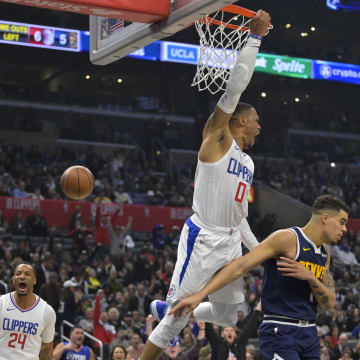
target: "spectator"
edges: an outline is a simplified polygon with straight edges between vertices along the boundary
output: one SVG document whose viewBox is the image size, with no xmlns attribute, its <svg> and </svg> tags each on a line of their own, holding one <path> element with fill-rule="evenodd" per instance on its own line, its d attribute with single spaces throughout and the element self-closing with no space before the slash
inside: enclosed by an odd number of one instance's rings
<svg viewBox="0 0 360 360">
<path fill-rule="evenodd" d="M 221 339 L 215 332 L 212 324 L 206 323 L 205 328 L 206 337 L 210 344 L 212 351 L 211 360 L 218 360 L 229 359 L 246 360 L 246 347 L 248 340 L 255 328 L 257 328 L 261 321 L 261 303 L 259 302 L 252 314 L 249 318 L 244 328 L 237 337 L 234 327 L 223 327 L 221 334 Z"/>
<path fill-rule="evenodd" d="M 53 356 L 54 360 L 71 359 L 82 359 L 95 360 L 95 356 L 93 350 L 87 346 L 83 345 L 84 339 L 84 333 L 81 327 L 76 326 L 71 329 L 70 334 L 70 342 L 62 342 L 58 344 L 55 348 L 53 352 Z"/>
<path fill-rule="evenodd" d="M 354 307 L 350 314 L 349 314 L 346 325 L 346 329 L 348 332 L 352 332 L 354 328 L 358 325 L 360 325 L 360 316 L 358 307 Z"/>
<path fill-rule="evenodd" d="M 346 333 L 341 333 L 338 339 L 337 345 L 336 346 L 332 345 L 334 346 L 333 350 L 334 352 L 334 356 L 338 359 L 339 359 L 344 351 L 349 349 L 348 337 Z"/>
<path fill-rule="evenodd" d="M 342 244 L 338 246 L 339 249 L 338 254 L 341 261 L 346 265 L 359 265 L 359 264 L 356 259 L 355 256 L 351 250 L 351 248 L 350 248 L 347 240 L 345 239 L 343 239 L 341 243 Z"/>
<path fill-rule="evenodd" d="M 150 251 L 146 248 L 142 248 L 140 251 L 138 258 L 135 260 L 133 268 L 132 279 L 134 282 L 149 281 L 151 280 L 151 274 L 152 272 L 151 267 L 152 269 L 151 264 L 148 258 L 149 252 Z"/>
<path fill-rule="evenodd" d="M 156 224 L 153 230 L 153 244 L 155 249 L 160 250 L 164 249 L 166 245 L 170 243 L 170 240 L 165 231 L 165 228 L 163 224 L 158 224 L 157 226 Z"/>
<path fill-rule="evenodd" d="M 182 348 L 180 344 L 179 337 L 177 336 L 171 341 L 163 354 L 161 355 L 159 360 L 168 360 L 172 359 L 179 360 L 189 360 L 195 358 L 197 359 L 201 347 L 202 347 L 205 336 L 204 331 L 200 331 L 194 344 L 190 348 L 186 350 Z M 203 327 L 206 325 L 202 322 L 201 325 Z"/>
<path fill-rule="evenodd" d="M 345 298 L 341 308 L 346 311 L 348 310 L 350 306 L 354 307 L 358 306 L 358 302 L 356 298 L 353 293 L 353 290 L 351 289 L 347 289 Z"/>
<path fill-rule="evenodd" d="M 2 209 L 0 209 L 0 230 L 4 231 L 5 233 L 8 228 L 8 224 L 9 226 L 8 222 L 4 216 L 3 213 Z"/>
<path fill-rule="evenodd" d="M 72 280 L 68 280 L 64 282 L 63 287 L 60 298 L 60 307 L 58 311 L 58 315 L 57 320 L 60 324 L 64 319 L 72 323 L 73 323 L 76 316 L 80 313 L 79 310 L 80 301 L 82 297 L 82 292 Z"/>
<path fill-rule="evenodd" d="M 93 333 L 96 338 L 103 342 L 104 346 L 104 358 L 106 358 L 109 352 L 109 346 L 114 339 L 116 334 L 115 329 L 112 325 L 108 324 L 108 317 L 106 312 L 102 312 L 100 315 L 100 302 L 104 297 L 105 295 L 103 290 L 99 289 L 97 293 L 95 298 L 94 317 L 94 329 Z"/>
<path fill-rule="evenodd" d="M 81 318 L 81 319 L 79 322 L 79 326 L 85 330 L 83 331 L 85 331 L 91 334 L 93 333 L 94 325 L 94 318 L 93 320 L 94 313 L 94 309 L 90 306 L 86 308 L 85 312 L 85 316 Z"/>
<path fill-rule="evenodd" d="M 340 331 L 338 327 L 337 326 L 333 326 L 331 330 L 330 337 L 329 335 L 328 339 L 330 343 L 333 348 L 337 347 L 338 343 L 339 343 L 339 339 Z"/>
<path fill-rule="evenodd" d="M 173 227 L 172 225 L 172 230 L 170 234 L 169 235 L 169 242 L 172 246 L 176 246 L 177 247 L 179 242 L 180 236 L 180 230 L 179 226 L 175 225 Z"/>
<path fill-rule="evenodd" d="M 132 204 L 133 202 L 130 196 L 127 192 L 124 191 L 124 186 L 119 184 L 114 192 L 115 202 L 122 204 Z"/>
<path fill-rule="evenodd" d="M 135 333 L 133 333 L 131 337 L 131 345 L 126 349 L 131 359 L 135 360 L 139 360 L 145 346 L 141 339 L 139 334 Z"/>
<path fill-rule="evenodd" d="M 126 350 L 123 346 L 119 345 L 117 345 L 113 347 L 113 348 L 110 355 L 109 360 L 131 360 L 131 359 L 128 355 L 128 354 Z"/>
<path fill-rule="evenodd" d="M 102 285 L 98 279 L 97 276 L 96 270 L 92 268 L 89 267 L 87 270 L 87 280 L 86 280 L 88 292 L 90 294 L 96 294 L 98 290 L 102 287 Z"/>
<path fill-rule="evenodd" d="M 80 206 L 79 205 L 75 206 L 75 209 L 71 216 L 69 228 L 70 231 L 75 228 L 76 221 L 81 221 L 82 223 L 82 218 L 83 216 L 81 212 L 80 211 Z"/>
<path fill-rule="evenodd" d="M 40 208 L 36 207 L 33 214 L 29 215 L 27 219 L 26 220 L 26 225 L 27 233 L 31 235 L 38 236 L 46 236 L 48 232 L 48 227 L 47 222 L 44 216 L 41 215 Z"/>
<path fill-rule="evenodd" d="M 57 313 L 59 309 L 60 305 L 60 302 L 61 288 L 58 282 L 58 275 L 55 271 L 51 271 L 48 279 L 45 283 L 40 286 L 39 292 L 39 296 L 43 299 L 50 305 L 51 305 L 55 312 Z"/>
<path fill-rule="evenodd" d="M 95 224 L 96 222 L 96 235 L 95 240 L 97 248 L 96 252 L 102 255 L 110 253 L 110 246 L 111 244 L 109 231 L 110 227 L 113 227 L 119 212 L 119 207 L 111 217 L 108 215 L 101 215 L 101 207 L 99 206 L 97 208 Z"/>
<path fill-rule="evenodd" d="M 101 191 L 98 196 L 94 199 L 94 202 L 100 204 L 107 203 L 111 203 L 111 199 L 107 196 L 106 196 L 104 191 Z"/>
<path fill-rule="evenodd" d="M 126 226 L 115 226 L 114 230 L 113 227 L 109 225 L 109 229 L 111 240 L 111 245 L 110 254 L 115 257 L 119 257 L 123 255 L 126 249 L 126 246 L 125 237 L 130 230 L 131 228 L 133 218 L 130 215 L 128 218 L 128 222 Z"/>
<path fill-rule="evenodd" d="M 85 274 L 86 274 L 83 268 L 79 268 L 74 272 L 74 276 L 70 279 L 75 285 L 78 288 L 85 294 L 88 294 L 89 291 L 87 282 L 85 280 Z"/>
<path fill-rule="evenodd" d="M 10 230 L 13 235 L 24 235 L 26 232 L 26 223 L 21 211 L 17 211 L 14 216 L 11 222 L 10 226 Z"/>
<path fill-rule="evenodd" d="M 41 191 L 39 187 L 37 187 L 34 192 L 30 194 L 30 198 L 34 199 L 43 200 L 44 200 L 44 196 L 41 193 Z"/>
<path fill-rule="evenodd" d="M 120 327 L 121 325 L 120 314 L 117 308 L 115 307 L 113 307 L 108 310 L 108 312 L 109 324 L 113 325 L 116 332 Z"/>
<path fill-rule="evenodd" d="M 14 249 L 12 250 L 12 254 L 13 258 L 18 257 L 27 262 L 31 262 L 30 250 L 30 246 L 29 242 L 24 240 L 20 240 L 17 245 L 16 249 Z"/>
<path fill-rule="evenodd" d="M 12 195 L 13 196 L 19 198 L 26 198 L 30 197 L 31 194 L 26 191 L 25 190 L 25 182 L 23 181 L 18 181 L 17 187 L 13 190 Z"/>
<path fill-rule="evenodd" d="M 83 224 L 82 224 L 81 220 L 76 220 L 75 223 L 75 228 L 71 229 L 71 230 L 68 235 L 73 239 L 73 245 L 74 251 L 78 252 L 78 253 L 83 250 L 87 251 L 89 250 L 88 245 L 86 241 L 86 235 L 90 233 L 92 233 L 92 229 L 87 227 Z"/>
<path fill-rule="evenodd" d="M 153 299 L 146 294 L 144 285 L 140 283 L 137 287 L 137 290 L 134 295 L 129 300 L 129 310 L 132 311 L 139 311 L 140 315 L 144 316 L 148 315 L 149 312 L 150 304 Z"/>
<path fill-rule="evenodd" d="M 48 281 L 49 281 L 51 271 L 56 271 L 56 269 L 54 266 L 54 260 L 50 254 L 51 253 L 47 253 L 44 257 L 42 263 L 36 265 L 35 268 L 36 277 L 37 281 L 34 287 L 34 292 L 39 294 L 39 290 L 41 286 L 42 285 Z"/>
</svg>

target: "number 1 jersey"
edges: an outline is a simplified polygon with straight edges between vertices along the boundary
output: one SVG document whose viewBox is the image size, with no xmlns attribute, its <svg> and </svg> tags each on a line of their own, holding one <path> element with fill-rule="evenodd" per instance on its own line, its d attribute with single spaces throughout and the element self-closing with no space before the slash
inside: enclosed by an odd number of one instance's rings
<svg viewBox="0 0 360 360">
<path fill-rule="evenodd" d="M 49 343 L 53 341 L 55 330 L 56 315 L 52 307 L 39 297 L 35 295 L 37 300 L 32 307 L 27 309 L 22 309 L 16 305 L 14 298 L 13 293 L 9 293 L 0 297 L 0 359 L 15 360 L 38 360 L 42 343 Z"/>
</svg>

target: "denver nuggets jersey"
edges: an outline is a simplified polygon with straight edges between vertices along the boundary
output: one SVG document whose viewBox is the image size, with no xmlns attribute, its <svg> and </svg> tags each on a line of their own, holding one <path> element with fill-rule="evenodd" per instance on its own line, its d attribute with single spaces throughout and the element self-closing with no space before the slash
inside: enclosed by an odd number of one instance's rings
<svg viewBox="0 0 360 360">
<path fill-rule="evenodd" d="M 54 337 L 56 316 L 52 307 L 39 297 L 37 295 L 35 304 L 30 308 L 25 310 L 18 307 L 14 300 L 13 293 L 9 293 L 0 297 L 0 359 L 15 360 L 23 359 L 24 360 L 38 360 L 42 342 L 47 343 L 52 342 Z"/>
<path fill-rule="evenodd" d="M 285 316 L 290 318 L 308 321 L 315 321 L 317 310 L 317 305 L 311 289 L 307 281 L 289 277 L 282 276 L 280 271 L 277 270 L 276 259 L 269 259 L 264 264 L 264 275 L 262 295 L 262 307 L 264 314 Z M 324 275 L 327 256 L 326 250 L 323 246 L 319 247 L 304 234 L 300 228 L 295 227 L 290 229 L 295 232 L 297 239 L 297 254 L 294 259 L 313 272 L 316 277 L 321 281 Z"/>
<path fill-rule="evenodd" d="M 239 226 L 242 219 L 247 217 L 248 213 L 248 203 L 247 199 L 253 179 L 254 165 L 252 159 L 239 148 L 234 140 L 228 151 L 221 159 L 214 163 L 206 163 L 199 160 L 196 168 L 193 202 L 193 210 L 203 223 L 213 226 L 225 227 L 230 228 Z"/>
</svg>

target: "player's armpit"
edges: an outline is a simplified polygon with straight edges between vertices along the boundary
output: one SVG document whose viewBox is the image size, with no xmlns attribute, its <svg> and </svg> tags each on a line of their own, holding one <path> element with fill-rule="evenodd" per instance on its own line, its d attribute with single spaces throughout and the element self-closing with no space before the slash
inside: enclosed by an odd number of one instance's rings
<svg viewBox="0 0 360 360">
<path fill-rule="evenodd" d="M 216 107 L 214 112 L 207 121 L 203 130 L 203 139 L 201 147 L 199 153 L 199 160 L 205 162 L 209 163 L 218 161 L 229 149 L 232 144 L 233 140 L 228 124 L 231 115 L 224 113 L 220 108 Z"/>
<path fill-rule="evenodd" d="M 53 342 L 49 342 L 51 343 L 42 343 L 41 347 L 40 356 L 39 360 L 52 360 L 53 358 Z"/>
</svg>

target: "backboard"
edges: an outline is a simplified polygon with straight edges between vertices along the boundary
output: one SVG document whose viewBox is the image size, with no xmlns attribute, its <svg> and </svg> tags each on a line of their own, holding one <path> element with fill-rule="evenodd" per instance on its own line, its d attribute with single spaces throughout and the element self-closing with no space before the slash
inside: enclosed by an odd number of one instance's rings
<svg viewBox="0 0 360 360">
<path fill-rule="evenodd" d="M 198 19 L 202 18 L 236 1 L 232 0 L 171 0 L 171 9 L 169 17 L 157 23 L 146 24 L 137 22 L 118 21 L 104 17 L 90 15 L 90 59 L 92 63 L 99 65 L 105 65 L 114 62 L 143 47 L 155 41 L 172 35 L 186 28 Z"/>
</svg>

